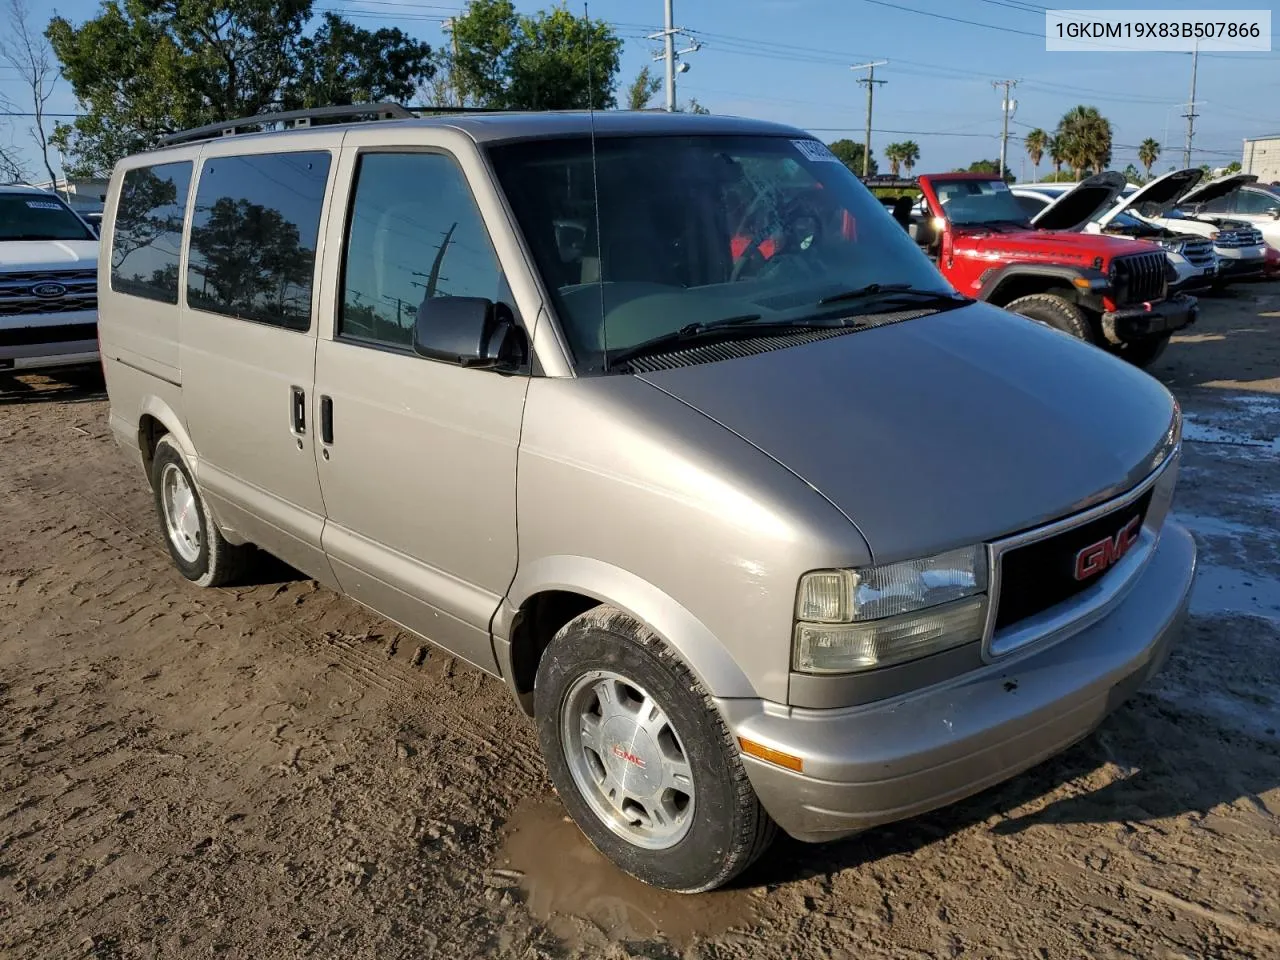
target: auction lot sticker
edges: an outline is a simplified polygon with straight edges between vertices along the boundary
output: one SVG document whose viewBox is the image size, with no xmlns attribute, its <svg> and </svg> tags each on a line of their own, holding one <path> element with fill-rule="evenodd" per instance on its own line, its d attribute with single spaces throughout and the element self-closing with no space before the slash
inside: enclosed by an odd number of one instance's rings
<svg viewBox="0 0 1280 960">
<path fill-rule="evenodd" d="M 1152 10 L 1051 10 L 1046 10 L 1046 50 L 1052 52 L 1190 52 L 1194 50 L 1226 52 L 1267 52 L 1272 50 L 1272 11 L 1268 9 Z"/>
</svg>

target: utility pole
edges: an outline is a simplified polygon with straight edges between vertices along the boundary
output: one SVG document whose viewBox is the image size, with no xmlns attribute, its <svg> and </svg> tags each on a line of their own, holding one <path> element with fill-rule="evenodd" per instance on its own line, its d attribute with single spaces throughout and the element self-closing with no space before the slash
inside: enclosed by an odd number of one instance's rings
<svg viewBox="0 0 1280 960">
<path fill-rule="evenodd" d="M 1016 86 L 1019 81 L 1011 80 L 1003 80 L 1001 81 L 992 81 L 993 88 L 1004 87 L 1004 93 L 1002 101 L 1002 131 L 998 175 L 1003 179 L 1006 167 L 1009 119 L 1015 104 L 1010 99 L 1011 88 Z"/>
<path fill-rule="evenodd" d="M 677 111 L 676 82 L 676 73 L 687 72 L 689 66 L 687 62 L 677 62 L 681 56 L 698 51 L 701 46 L 700 42 L 692 39 L 689 46 L 681 50 L 675 48 L 676 36 L 685 35 L 685 31 L 674 26 L 673 0 L 664 0 L 664 29 L 660 32 L 648 35 L 647 39 L 654 40 L 659 39 L 663 40 L 663 52 L 653 57 L 654 61 L 665 60 L 665 77 L 666 111 L 671 112 Z"/>
<path fill-rule="evenodd" d="M 1188 107 L 1188 113 L 1183 116 L 1188 120 L 1184 154 L 1183 168 L 1189 168 L 1191 164 L 1192 147 L 1194 134 L 1194 121 L 1197 116 L 1195 109 L 1198 57 L 1198 41 L 1193 50 L 1190 96 Z"/>
<path fill-rule="evenodd" d="M 857 84 L 866 84 L 867 90 L 866 125 L 865 132 L 863 170 L 863 178 L 869 176 L 874 89 L 877 84 L 883 85 L 888 81 L 875 79 L 875 67 L 887 65 L 887 59 L 853 66 L 850 69 L 856 71 L 864 69 L 868 71 L 867 77 L 858 79 Z"/>
</svg>

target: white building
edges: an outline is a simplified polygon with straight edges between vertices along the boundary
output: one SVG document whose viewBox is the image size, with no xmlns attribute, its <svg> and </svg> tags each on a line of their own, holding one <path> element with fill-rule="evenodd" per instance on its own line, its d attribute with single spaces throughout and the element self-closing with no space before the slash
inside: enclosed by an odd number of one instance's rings
<svg viewBox="0 0 1280 960">
<path fill-rule="evenodd" d="M 1280 134 L 1245 140 L 1242 161 L 1242 172 L 1256 174 L 1260 183 L 1269 183 L 1280 182 Z"/>
<path fill-rule="evenodd" d="M 108 184 L 106 179 L 60 179 L 53 181 L 47 181 L 31 185 L 55 193 L 65 201 L 78 213 L 86 213 L 101 212 L 104 208 Z"/>
</svg>

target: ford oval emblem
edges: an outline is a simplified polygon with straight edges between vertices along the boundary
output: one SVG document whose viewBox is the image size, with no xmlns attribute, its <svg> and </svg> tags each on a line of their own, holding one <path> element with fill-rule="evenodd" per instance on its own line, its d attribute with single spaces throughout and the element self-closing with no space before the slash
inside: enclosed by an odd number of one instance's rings
<svg viewBox="0 0 1280 960">
<path fill-rule="evenodd" d="M 45 299 L 50 299 L 59 298 L 65 296 L 67 292 L 67 288 L 63 284 L 55 282 L 45 282 L 34 285 L 31 289 L 32 294 L 37 297 Z"/>
</svg>

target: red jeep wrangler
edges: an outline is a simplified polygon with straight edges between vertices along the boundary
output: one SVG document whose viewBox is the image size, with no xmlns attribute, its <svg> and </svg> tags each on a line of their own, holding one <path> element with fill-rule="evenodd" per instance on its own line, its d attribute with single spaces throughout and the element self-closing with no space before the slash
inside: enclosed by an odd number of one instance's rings
<svg viewBox="0 0 1280 960">
<path fill-rule="evenodd" d="M 1172 332 L 1195 321 L 1198 309 L 1195 297 L 1166 295 L 1173 271 L 1162 248 L 1150 242 L 1110 236 L 1034 228 L 1003 180 L 991 174 L 954 173 L 925 175 L 913 180 L 879 177 L 865 179 L 867 187 L 921 191 L 908 220 L 905 201 L 899 200 L 896 215 L 958 291 L 1051 326 L 1105 348 L 1143 367 L 1162 354 Z M 1078 221 L 1087 222 L 1104 198 L 1087 189 L 1072 191 L 1072 202 L 1080 205 Z"/>
</svg>

